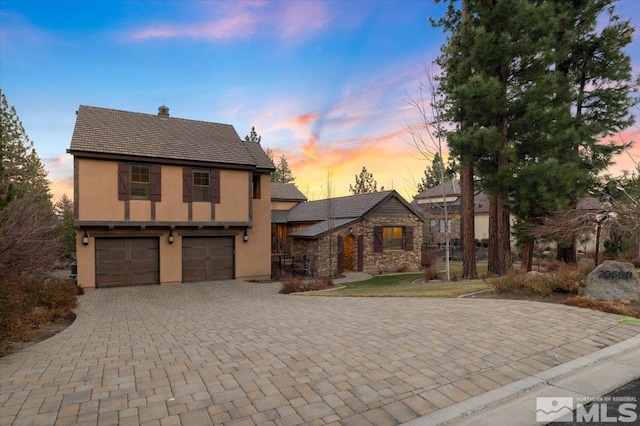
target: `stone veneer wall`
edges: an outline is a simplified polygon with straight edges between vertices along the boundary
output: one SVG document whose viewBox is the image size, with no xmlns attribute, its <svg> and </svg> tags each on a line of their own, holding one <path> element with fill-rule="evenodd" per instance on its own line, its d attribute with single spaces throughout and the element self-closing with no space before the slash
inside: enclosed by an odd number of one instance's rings
<svg viewBox="0 0 640 426">
<path fill-rule="evenodd" d="M 374 217 L 354 223 L 350 226 L 353 230 L 353 235 L 355 239 L 352 252 L 354 269 L 357 269 L 357 244 L 359 235 L 363 235 L 364 245 L 364 252 L 363 271 L 372 274 L 403 271 L 421 271 L 422 222 L 418 219 L 413 217 Z M 332 275 L 337 274 L 338 259 L 337 254 L 338 242 L 338 235 L 346 239 L 350 235 L 348 226 L 333 232 L 330 236 L 332 243 L 330 248 L 328 234 L 317 240 L 310 240 L 294 239 L 292 246 L 294 255 L 306 255 L 312 257 L 316 262 L 317 273 L 321 276 L 327 276 L 331 265 Z M 375 226 L 398 226 L 413 227 L 413 251 L 398 250 L 378 252 L 373 252 L 373 230 Z M 328 260 L 332 258 L 332 263 Z"/>
</svg>

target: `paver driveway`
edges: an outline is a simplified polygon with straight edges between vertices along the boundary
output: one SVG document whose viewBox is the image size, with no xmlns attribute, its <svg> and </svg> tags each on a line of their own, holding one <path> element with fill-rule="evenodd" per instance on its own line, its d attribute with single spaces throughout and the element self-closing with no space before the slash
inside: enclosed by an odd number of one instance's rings
<svg viewBox="0 0 640 426">
<path fill-rule="evenodd" d="M 74 324 L 55 337 L 1 359 L 0 424 L 182 424 L 186 425 L 217 424 L 398 424 L 592 352 L 637 334 L 637 326 L 618 323 L 618 316 L 552 304 L 491 300 L 394 298 L 331 298 L 278 295 L 279 285 L 228 281 L 163 287 L 143 287 L 95 290 L 81 297 L 80 312 Z"/>
</svg>

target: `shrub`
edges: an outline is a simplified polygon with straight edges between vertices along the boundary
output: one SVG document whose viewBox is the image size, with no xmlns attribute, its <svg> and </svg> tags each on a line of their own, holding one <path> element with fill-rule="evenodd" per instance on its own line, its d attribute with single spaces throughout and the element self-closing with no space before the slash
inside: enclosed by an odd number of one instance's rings
<svg viewBox="0 0 640 426">
<path fill-rule="evenodd" d="M 438 271 L 435 265 L 434 266 L 430 266 L 425 268 L 423 274 L 424 272 L 424 280 L 428 282 L 428 281 L 438 279 L 439 275 Z"/>
<path fill-rule="evenodd" d="M 640 318 L 640 307 L 627 302 L 613 301 L 599 301 L 593 300 L 583 297 L 578 296 L 565 300 L 567 301 L 561 302 L 566 305 L 583 308 L 602 311 L 603 312 L 610 313 L 632 317 Z"/>
<path fill-rule="evenodd" d="M 631 262 L 635 268 L 640 268 L 640 257 L 636 257 L 638 258 L 634 258 Z"/>
<path fill-rule="evenodd" d="M 506 276 L 497 278 L 493 278 L 488 281 L 497 293 L 513 293 L 520 290 L 526 288 L 525 275 L 522 271 L 513 269 L 506 272 Z"/>
<path fill-rule="evenodd" d="M 315 277 L 310 280 L 305 280 L 299 276 L 286 276 L 281 281 L 282 287 L 279 293 L 282 294 L 286 294 L 327 289 L 333 287 L 333 280 L 329 277 Z"/>
<path fill-rule="evenodd" d="M 578 267 L 570 266 L 561 262 L 555 268 L 555 272 L 553 275 L 555 279 L 555 286 L 554 290 L 563 293 L 572 293 L 577 294 L 581 280 L 592 271 L 592 266 L 589 264 L 585 264 Z"/>
<path fill-rule="evenodd" d="M 547 297 L 551 295 L 556 287 L 556 283 L 555 274 L 531 274 L 526 276 L 525 280 L 525 284 L 531 293 L 543 297 Z"/>
<path fill-rule="evenodd" d="M 32 277 L 25 277 L 17 280 L 3 280 L 0 284 L 0 352 L 4 352 L 10 341 L 26 341 L 30 339 L 33 328 L 37 328 L 42 325 L 70 315 L 77 306 L 77 286 L 73 281 L 57 280 L 46 281 Z"/>
<path fill-rule="evenodd" d="M 427 268 L 435 266 L 438 260 L 438 253 L 434 252 L 427 252 L 423 254 L 422 259 L 422 266 L 426 267 Z"/>
</svg>

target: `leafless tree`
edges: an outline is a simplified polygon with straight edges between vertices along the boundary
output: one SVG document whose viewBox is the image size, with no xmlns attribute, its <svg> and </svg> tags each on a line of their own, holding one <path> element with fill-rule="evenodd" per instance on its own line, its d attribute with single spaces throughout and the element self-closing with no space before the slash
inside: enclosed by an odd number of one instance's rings
<svg viewBox="0 0 640 426">
<path fill-rule="evenodd" d="M 40 274 L 52 268 L 60 254 L 61 247 L 59 227 L 60 225 L 53 214 L 50 206 L 45 203 L 37 193 L 29 193 L 12 201 L 0 212 L 0 268 L 2 279 L 11 281 L 24 276 Z"/>
</svg>

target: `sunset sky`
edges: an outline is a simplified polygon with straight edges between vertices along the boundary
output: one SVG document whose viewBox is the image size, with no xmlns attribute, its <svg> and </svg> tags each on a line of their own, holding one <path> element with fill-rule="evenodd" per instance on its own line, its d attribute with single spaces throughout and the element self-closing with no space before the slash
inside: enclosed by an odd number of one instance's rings
<svg viewBox="0 0 640 426">
<path fill-rule="evenodd" d="M 273 150 L 276 160 L 285 155 L 296 179 L 295 183 L 311 200 L 346 194 L 364 165 L 384 189 L 395 189 L 410 202 L 429 160 L 416 151 L 406 130 L 407 123 L 416 120 L 416 111 L 406 103 L 407 95 L 414 96 L 426 69 L 430 67 L 445 37 L 429 25 L 427 17 L 440 15 L 443 9 L 429 1 L 243 1 L 79 1 L 2 0 L 0 7 L 0 85 L 10 105 L 14 105 L 49 174 L 55 199 L 64 194 L 73 197 L 72 157 L 67 154 L 79 104 L 154 114 L 162 103 L 170 108 L 170 116 L 232 124 L 242 139 L 254 125 L 264 147 Z M 633 167 L 640 159 L 640 132 L 637 126 L 624 133 L 622 139 L 638 141 L 632 150 L 618 158 L 615 173 Z M 636 0 L 624 0 L 618 4 L 618 13 L 638 25 L 638 4 Z M 640 72 L 640 40 L 637 32 L 628 53 L 632 56 L 635 74 Z"/>
</svg>

